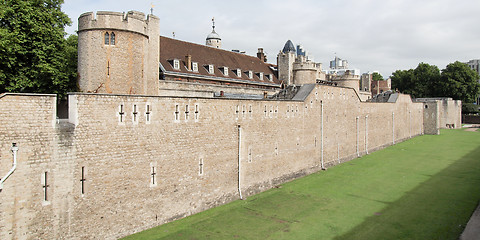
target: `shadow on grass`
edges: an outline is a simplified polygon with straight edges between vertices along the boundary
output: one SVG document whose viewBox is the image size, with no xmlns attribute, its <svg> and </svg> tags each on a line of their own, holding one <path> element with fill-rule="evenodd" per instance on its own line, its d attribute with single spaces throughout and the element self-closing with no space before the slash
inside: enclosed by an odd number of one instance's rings
<svg viewBox="0 0 480 240">
<path fill-rule="evenodd" d="M 480 198 L 480 146 L 432 177 L 414 189 L 405 193 L 400 199 L 390 203 L 385 203 L 389 205 L 379 212 L 373 212 L 362 223 L 343 235 L 333 238 L 338 240 L 343 239 L 458 239 L 472 213 L 475 209 Z M 367 199 L 373 201 L 385 202 L 374 199 Z M 365 198 L 359 196 L 352 197 Z"/>
</svg>

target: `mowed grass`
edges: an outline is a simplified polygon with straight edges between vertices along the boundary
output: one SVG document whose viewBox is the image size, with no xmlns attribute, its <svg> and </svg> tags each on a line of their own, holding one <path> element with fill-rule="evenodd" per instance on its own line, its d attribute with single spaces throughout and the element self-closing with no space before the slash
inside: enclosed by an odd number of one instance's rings
<svg viewBox="0 0 480 240">
<path fill-rule="evenodd" d="M 282 185 L 277 188 L 250 197 L 243 201 L 237 201 L 167 224 L 130 236 L 124 239 L 369 239 L 457 239 L 476 207 L 480 198 L 480 132 L 468 132 L 461 130 L 442 130 L 439 136 L 421 136 L 374 153 Z"/>
</svg>

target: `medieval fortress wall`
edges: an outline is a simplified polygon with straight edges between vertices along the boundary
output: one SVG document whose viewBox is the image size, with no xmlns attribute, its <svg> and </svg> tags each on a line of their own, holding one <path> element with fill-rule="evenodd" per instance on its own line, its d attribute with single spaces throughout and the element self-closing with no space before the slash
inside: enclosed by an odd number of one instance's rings
<svg viewBox="0 0 480 240">
<path fill-rule="evenodd" d="M 408 95 L 397 94 L 395 101 L 381 103 L 361 102 L 356 89 L 315 84 L 302 86 L 294 100 L 244 99 L 232 99 L 207 95 L 193 96 L 159 96 L 158 62 L 159 57 L 158 18 L 135 12 L 121 13 L 100 12 L 82 14 L 79 19 L 79 59 L 81 93 L 69 94 L 69 119 L 56 119 L 56 95 L 20 94 L 0 94 L 0 176 L 4 182 L 0 195 L 0 239 L 113 239 L 155 226 L 263 191 L 290 180 L 357 157 L 424 133 L 426 127 L 438 128 L 447 123 L 457 121 L 458 104 L 451 105 L 452 100 L 439 100 L 434 103 L 413 102 Z M 293 70 L 280 61 L 279 71 L 285 71 L 285 81 L 293 83 Z M 12 143 L 17 143 L 17 164 L 13 174 L 5 178 L 13 163 Z M 211 92 L 210 86 L 199 86 L 193 90 Z M 111 32 L 117 37 L 115 44 L 111 44 Z M 108 45 L 104 41 L 106 31 L 109 35 Z M 305 71 L 304 79 L 312 77 Z"/>
<path fill-rule="evenodd" d="M 56 97 L 51 95 L 27 95 L 7 94 L 0 97 L 0 168 L 3 174 L 11 168 L 12 160 L 11 145 L 16 142 L 19 148 L 17 170 L 6 180 L 0 196 L 0 239 L 115 238 L 199 212 L 239 198 L 239 187 L 244 198 L 284 182 L 319 170 L 323 166 L 328 167 L 423 133 L 423 103 L 413 103 L 408 95 L 400 95 L 396 103 L 370 103 L 360 102 L 354 90 L 347 88 L 317 85 L 303 101 L 243 100 L 216 98 L 162 97 L 98 94 L 70 94 L 69 120 L 55 119 Z"/>
</svg>

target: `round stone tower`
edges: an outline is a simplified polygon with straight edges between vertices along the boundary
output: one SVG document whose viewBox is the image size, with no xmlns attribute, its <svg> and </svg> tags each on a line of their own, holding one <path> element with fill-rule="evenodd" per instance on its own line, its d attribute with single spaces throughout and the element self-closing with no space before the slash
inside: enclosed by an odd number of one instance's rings
<svg viewBox="0 0 480 240">
<path fill-rule="evenodd" d="M 216 33 L 215 28 L 215 22 L 213 18 L 212 21 L 213 24 L 212 27 L 212 32 L 207 36 L 206 41 L 206 45 L 212 47 L 217 48 L 221 48 L 221 40 L 220 36 Z"/>
<path fill-rule="evenodd" d="M 159 67 L 159 18 L 153 15 L 146 16 L 142 12 L 130 11 L 126 13 L 110 12 L 84 13 L 79 17 L 78 30 L 78 67 L 79 77 L 78 84 L 82 92 L 148 95 L 158 95 Z"/>
</svg>

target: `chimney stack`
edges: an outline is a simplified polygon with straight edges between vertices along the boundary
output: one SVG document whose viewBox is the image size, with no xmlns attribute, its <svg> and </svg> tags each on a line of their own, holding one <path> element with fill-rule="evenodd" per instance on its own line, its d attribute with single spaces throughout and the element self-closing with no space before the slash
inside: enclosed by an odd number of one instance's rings
<svg viewBox="0 0 480 240">
<path fill-rule="evenodd" d="M 192 58 L 191 55 L 187 55 L 186 57 L 185 55 L 185 61 L 187 69 L 190 71 L 192 70 L 192 60 L 191 62 Z"/>
<path fill-rule="evenodd" d="M 263 48 L 258 48 L 257 56 L 262 62 L 266 62 L 267 60 L 263 50 Z"/>
</svg>

